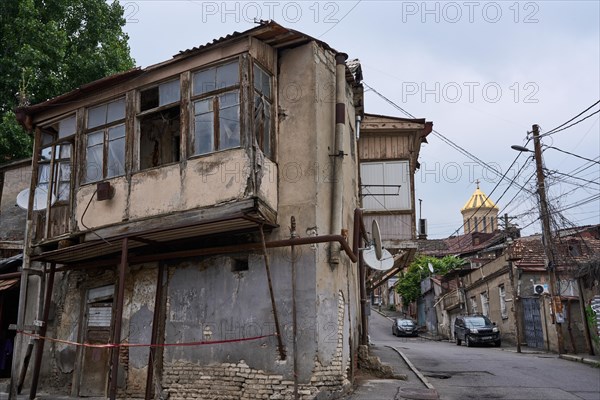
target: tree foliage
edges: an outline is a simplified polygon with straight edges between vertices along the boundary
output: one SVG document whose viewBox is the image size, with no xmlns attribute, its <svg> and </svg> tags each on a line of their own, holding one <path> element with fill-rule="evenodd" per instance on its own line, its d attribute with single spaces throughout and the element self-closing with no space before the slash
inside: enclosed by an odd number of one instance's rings
<svg viewBox="0 0 600 400">
<path fill-rule="evenodd" d="M 442 258 L 438 258 L 421 255 L 416 257 L 414 261 L 409 266 L 406 271 L 402 273 L 397 286 L 397 292 L 402 296 L 404 303 L 410 303 L 417 300 L 421 294 L 420 281 L 430 275 L 429 263 L 431 264 L 434 270 L 433 274 L 439 275 L 443 275 L 452 270 L 464 264 L 465 261 L 455 256 L 446 256 Z"/>
<path fill-rule="evenodd" d="M 124 8 L 115 0 L 110 4 L 105 0 L 0 0 L 0 164 L 12 159 L 30 156 L 30 139 L 14 120 L 14 108 L 21 105 L 38 103 L 73 89 L 83 84 L 134 67 L 134 62 L 130 55 L 127 35 L 122 31 L 125 24 Z"/>
</svg>

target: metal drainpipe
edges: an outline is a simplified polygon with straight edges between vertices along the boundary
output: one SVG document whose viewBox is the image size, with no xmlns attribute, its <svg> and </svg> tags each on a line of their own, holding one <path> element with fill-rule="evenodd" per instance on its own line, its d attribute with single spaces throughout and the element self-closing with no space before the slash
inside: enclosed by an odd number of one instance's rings
<svg viewBox="0 0 600 400">
<path fill-rule="evenodd" d="M 336 87 L 335 124 L 335 137 L 333 153 L 331 155 L 333 158 L 332 200 L 331 217 L 331 230 L 332 234 L 340 234 L 342 229 L 343 201 L 343 180 L 344 136 L 345 116 L 346 112 L 345 103 L 345 75 L 346 69 L 345 62 L 348 57 L 346 53 L 337 53 L 335 57 L 336 63 L 335 83 Z M 336 243 L 332 243 L 330 249 L 330 264 L 338 264 L 340 260 L 340 246 Z"/>
<path fill-rule="evenodd" d="M 356 134 L 356 138 L 357 142 L 360 138 L 360 134 L 361 124 L 362 119 L 360 115 L 357 115 L 355 119 L 356 121 L 356 128 L 355 126 Z"/>
</svg>

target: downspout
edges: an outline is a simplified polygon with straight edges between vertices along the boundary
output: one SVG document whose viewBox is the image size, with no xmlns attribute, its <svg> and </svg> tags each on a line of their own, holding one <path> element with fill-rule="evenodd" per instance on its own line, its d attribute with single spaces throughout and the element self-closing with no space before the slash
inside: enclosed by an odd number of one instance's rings
<svg viewBox="0 0 600 400">
<path fill-rule="evenodd" d="M 329 156 L 333 157 L 332 197 L 331 214 L 331 232 L 336 235 L 341 234 L 342 226 L 343 204 L 343 177 L 344 139 L 345 116 L 346 112 L 345 103 L 345 87 L 346 83 L 345 78 L 346 67 L 345 62 L 348 57 L 346 53 L 337 53 L 335 57 L 336 63 L 335 83 L 336 87 L 335 124 L 335 135 L 333 153 Z M 330 264 L 338 264 L 340 260 L 340 246 L 336 243 L 332 243 L 330 249 Z"/>
<path fill-rule="evenodd" d="M 357 115 L 355 119 L 355 126 L 356 136 L 356 140 L 357 142 L 360 138 L 360 134 L 361 124 L 362 119 L 360 115 Z"/>
</svg>

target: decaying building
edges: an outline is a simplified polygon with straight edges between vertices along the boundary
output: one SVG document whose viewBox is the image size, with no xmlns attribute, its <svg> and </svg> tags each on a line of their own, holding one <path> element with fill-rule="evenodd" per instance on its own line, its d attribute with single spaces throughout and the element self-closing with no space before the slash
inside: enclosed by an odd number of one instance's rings
<svg viewBox="0 0 600 400">
<path fill-rule="evenodd" d="M 355 120 L 362 115 L 362 89 L 356 64 L 348 69 L 345 55 L 302 33 L 269 22 L 180 53 L 166 62 L 101 79 L 45 102 L 16 110 L 20 123 L 33 134 L 35 140 L 20 305 L 13 377 L 20 376 L 30 342 L 35 344 L 24 384 L 33 395 L 38 390 L 62 395 L 155 398 L 293 398 L 296 391 L 302 398 L 313 398 L 319 391 L 336 392 L 344 390 L 352 380 L 360 331 L 357 250 L 347 245 L 356 237 L 355 209 L 358 205 L 358 161 Z M 414 203 L 405 210 L 414 216 Z"/>
<path fill-rule="evenodd" d="M 371 270 L 367 279 L 367 290 L 376 294 L 385 306 L 396 297 L 389 293 L 395 288 L 387 283 L 389 279 L 393 278 L 413 261 L 417 248 L 415 190 L 414 174 L 419 167 L 418 160 L 422 143 L 427 143 L 426 137 L 432 132 L 433 123 L 424 119 L 411 119 L 372 114 L 365 114 L 360 125 L 359 155 L 360 169 L 360 190 L 365 226 L 370 227 L 373 220 L 377 220 L 380 227 L 382 243 L 394 258 L 394 266 L 386 271 Z"/>
</svg>

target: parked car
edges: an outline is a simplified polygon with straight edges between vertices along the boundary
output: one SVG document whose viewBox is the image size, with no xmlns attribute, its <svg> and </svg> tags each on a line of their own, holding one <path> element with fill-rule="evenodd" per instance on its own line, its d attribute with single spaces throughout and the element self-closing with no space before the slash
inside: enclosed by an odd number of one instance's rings
<svg viewBox="0 0 600 400">
<path fill-rule="evenodd" d="M 472 315 L 470 316 L 461 316 L 456 318 L 454 325 L 454 332 L 456 344 L 460 346 L 463 340 L 467 346 L 470 347 L 476 344 L 493 344 L 498 347 L 501 345 L 500 333 L 496 325 L 483 315 Z"/>
<path fill-rule="evenodd" d="M 410 319 L 402 318 L 397 318 L 393 320 L 392 332 L 394 336 L 418 336 L 418 327 L 414 321 Z"/>
</svg>

